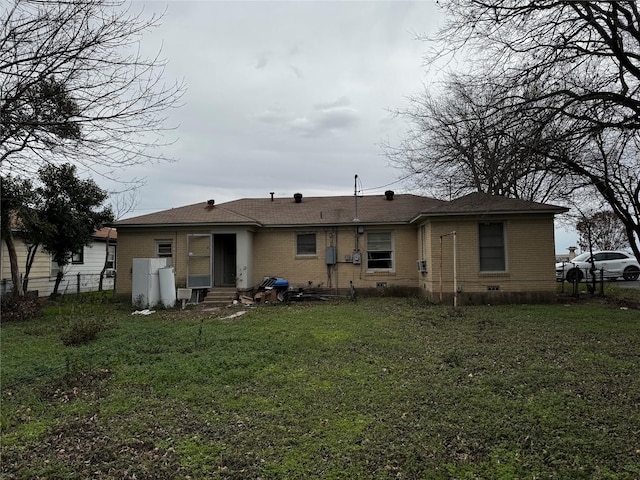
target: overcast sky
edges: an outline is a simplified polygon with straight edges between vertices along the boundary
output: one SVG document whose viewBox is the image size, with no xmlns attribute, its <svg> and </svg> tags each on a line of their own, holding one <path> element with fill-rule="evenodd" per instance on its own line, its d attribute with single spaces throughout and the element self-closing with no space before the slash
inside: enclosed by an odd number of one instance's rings
<svg viewBox="0 0 640 480">
<path fill-rule="evenodd" d="M 304 196 L 353 194 L 355 174 L 365 194 L 380 194 L 389 188 L 401 193 L 407 191 L 401 182 L 395 183 L 404 173 L 388 166 L 379 146 L 382 141 L 396 142 L 408 127 L 402 118 L 394 118 L 390 110 L 405 106 L 409 95 L 415 94 L 432 81 L 423 65 L 427 45 L 415 39 L 416 34 L 434 34 L 444 18 L 433 0 L 416 2 L 394 1 L 371 2 L 359 1 L 312 2 L 176 1 L 133 2 L 132 8 L 147 13 L 167 11 L 159 27 L 145 34 L 142 40 L 143 54 L 154 55 L 161 47 L 161 57 L 167 60 L 166 80 L 182 79 L 187 87 L 182 107 L 168 112 L 168 125 L 176 125 L 175 142 L 163 153 L 177 161 L 123 171 L 123 177 L 146 177 L 146 185 L 140 190 L 138 206 L 127 217 L 213 199 L 218 203 L 245 197 L 291 196 L 300 191 Z M 557 252 L 576 242 L 573 235 L 564 239 L 558 230 Z"/>
</svg>

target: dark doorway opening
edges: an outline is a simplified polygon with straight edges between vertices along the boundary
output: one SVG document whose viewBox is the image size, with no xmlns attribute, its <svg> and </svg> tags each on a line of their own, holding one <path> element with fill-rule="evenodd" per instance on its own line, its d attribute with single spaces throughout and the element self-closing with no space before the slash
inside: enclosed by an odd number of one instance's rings
<svg viewBox="0 0 640 480">
<path fill-rule="evenodd" d="M 227 287 L 236 286 L 236 255 L 237 251 L 236 246 L 236 234 L 213 234 L 213 247 L 214 259 L 213 263 L 214 275 L 214 286 Z"/>
</svg>

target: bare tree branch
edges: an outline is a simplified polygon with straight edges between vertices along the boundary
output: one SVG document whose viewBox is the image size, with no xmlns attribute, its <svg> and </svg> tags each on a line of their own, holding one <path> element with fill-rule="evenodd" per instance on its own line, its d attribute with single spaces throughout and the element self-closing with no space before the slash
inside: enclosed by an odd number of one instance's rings
<svg viewBox="0 0 640 480">
<path fill-rule="evenodd" d="M 143 34 L 158 25 L 160 17 L 143 18 L 142 13 L 133 13 L 119 0 L 78 0 L 60 1 L 14 0 L 2 15 L 0 37 L 0 160 L 4 173 L 31 174 L 43 165 L 70 161 L 83 167 L 106 172 L 125 167 L 164 159 L 160 147 L 167 145 L 162 135 L 167 129 L 165 114 L 166 109 L 178 106 L 184 87 L 180 83 L 164 84 L 165 62 L 158 56 L 146 58 L 139 53 L 139 44 Z"/>
<path fill-rule="evenodd" d="M 555 200 L 565 195 L 560 191 L 555 172 L 546 169 L 547 158 L 541 148 L 548 143 L 543 127 L 547 125 L 546 118 L 534 115 L 509 99 L 505 100 L 472 76 L 450 75 L 442 88 L 443 94 L 439 95 L 426 91 L 411 98 L 411 108 L 394 112 L 410 121 L 411 129 L 398 146 L 387 144 L 382 146 L 391 164 L 415 175 L 412 179 L 417 187 L 439 197 L 450 197 L 476 191 L 542 202 Z"/>
<path fill-rule="evenodd" d="M 437 66 L 443 61 L 452 66 L 454 59 L 463 61 L 468 78 L 481 85 L 480 91 L 491 92 L 494 98 L 486 106 L 483 124 L 493 126 L 489 133 L 486 129 L 468 130 L 474 155 L 478 148 L 492 139 L 497 124 L 510 117 L 514 131 L 528 132 L 533 141 L 513 135 L 514 144 L 531 150 L 532 158 L 545 158 L 530 164 L 533 168 L 516 181 L 523 182 L 531 172 L 557 179 L 554 195 L 564 195 L 567 202 L 578 199 L 593 205 L 599 198 L 624 224 L 629 243 L 636 256 L 640 260 L 640 37 L 640 11 L 636 0 L 603 1 L 599 2 L 576 0 L 523 1 L 517 0 L 450 0 L 441 2 L 448 16 L 446 25 L 432 38 L 423 37 L 432 47 L 427 60 L 427 66 Z M 444 151 L 433 139 L 435 128 L 442 136 L 458 129 L 460 116 L 452 113 L 439 124 L 427 122 L 400 147 L 414 157 L 404 166 L 407 170 L 414 167 L 417 158 L 428 159 L 427 163 L 420 164 L 420 171 L 437 170 Z M 475 168 L 466 170 L 470 180 L 496 174 L 494 156 L 488 155 Z M 468 152 L 459 148 L 457 162 L 463 162 Z M 508 151 L 503 143 L 499 149 L 515 155 L 518 150 Z M 539 130 L 529 128 L 537 120 Z M 461 102 L 470 103 L 468 98 L 458 97 Z M 456 111 L 449 105 L 445 113 Z"/>
</svg>

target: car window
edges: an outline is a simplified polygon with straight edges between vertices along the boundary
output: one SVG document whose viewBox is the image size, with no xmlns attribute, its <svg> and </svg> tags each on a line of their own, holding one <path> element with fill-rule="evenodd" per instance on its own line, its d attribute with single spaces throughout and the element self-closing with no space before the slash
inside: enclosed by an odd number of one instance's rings
<svg viewBox="0 0 640 480">
<path fill-rule="evenodd" d="M 617 252 L 612 252 L 608 254 L 608 259 L 613 260 L 625 260 L 629 258 L 625 255 L 621 253 Z"/>
<path fill-rule="evenodd" d="M 602 261 L 606 259 L 606 255 L 608 254 L 602 253 L 596 253 L 598 254 L 594 254 L 594 261 Z"/>
</svg>

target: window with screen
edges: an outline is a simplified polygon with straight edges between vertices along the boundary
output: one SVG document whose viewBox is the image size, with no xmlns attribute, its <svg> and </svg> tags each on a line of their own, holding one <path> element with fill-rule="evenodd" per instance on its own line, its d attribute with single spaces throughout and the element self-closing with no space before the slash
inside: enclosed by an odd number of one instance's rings
<svg viewBox="0 0 640 480">
<path fill-rule="evenodd" d="M 502 272 L 506 271 L 505 245 L 504 236 L 504 224 L 501 222 L 496 222 L 492 223 L 481 223 L 479 226 L 479 245 L 480 267 L 480 272 Z"/>
<path fill-rule="evenodd" d="M 316 255 L 316 233 L 296 233 L 296 255 Z"/>
<path fill-rule="evenodd" d="M 371 232 L 367 234 L 367 270 L 393 270 L 393 241 L 391 232 Z"/>
<path fill-rule="evenodd" d="M 156 258 L 167 258 L 167 266 L 173 266 L 173 242 L 168 240 L 157 240 L 156 243 Z"/>
</svg>

